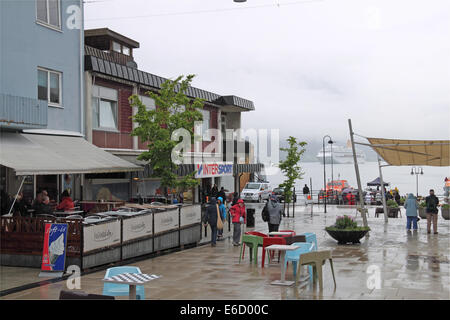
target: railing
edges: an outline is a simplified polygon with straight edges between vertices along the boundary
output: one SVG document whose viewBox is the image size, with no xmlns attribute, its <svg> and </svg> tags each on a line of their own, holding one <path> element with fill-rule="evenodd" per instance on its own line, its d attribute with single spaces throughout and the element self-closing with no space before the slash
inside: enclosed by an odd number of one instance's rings
<svg viewBox="0 0 450 320">
<path fill-rule="evenodd" d="M 47 113 L 48 105 L 46 101 L 23 97 L 4 94 L 0 93 L 0 127 L 4 127 L 17 129 L 36 128 L 46 128 L 48 119 Z"/>
</svg>

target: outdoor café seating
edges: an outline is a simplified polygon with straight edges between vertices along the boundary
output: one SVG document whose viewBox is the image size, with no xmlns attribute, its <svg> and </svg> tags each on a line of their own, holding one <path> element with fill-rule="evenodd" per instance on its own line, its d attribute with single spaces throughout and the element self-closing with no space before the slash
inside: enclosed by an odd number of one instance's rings
<svg viewBox="0 0 450 320">
<path fill-rule="evenodd" d="M 103 290 L 103 295 L 112 296 L 129 296 L 129 286 L 125 284 L 108 283 L 104 283 Z M 139 267 L 131 266 L 121 266 L 117 267 L 108 268 L 104 277 L 107 278 L 124 273 L 142 273 Z M 145 290 L 144 286 L 136 286 L 136 300 L 145 300 Z"/>
<path fill-rule="evenodd" d="M 336 284 L 334 271 L 331 252 L 330 250 L 326 250 L 322 251 L 316 251 L 305 253 L 300 256 L 298 267 L 298 271 L 295 280 L 297 284 L 300 276 L 301 270 L 301 265 L 309 265 L 313 267 L 313 279 L 315 285 L 317 277 L 319 280 L 319 285 L 321 292 L 323 289 L 323 277 L 322 266 L 325 264 L 326 260 L 329 260 L 334 282 L 334 287 L 336 290 Z"/>
<path fill-rule="evenodd" d="M 282 237 L 264 237 L 263 239 L 263 243 L 262 260 L 261 267 L 264 268 L 266 251 L 266 247 L 270 246 L 275 244 L 286 245 L 286 238 Z M 272 253 L 270 253 L 269 256 L 269 262 L 270 260 L 270 255 L 272 255 Z"/>
<path fill-rule="evenodd" d="M 293 275 L 295 279 L 297 271 L 297 266 L 301 255 L 312 251 L 314 247 L 314 243 L 306 242 L 296 242 L 298 243 L 293 243 L 292 245 L 300 247 L 299 248 L 293 251 L 287 251 L 285 257 L 284 263 L 285 267 L 286 270 L 288 263 L 288 262 L 292 262 L 293 266 Z M 312 279 L 312 268 L 313 267 L 309 266 L 310 279 Z"/>
<path fill-rule="evenodd" d="M 240 251 L 239 260 L 239 264 L 244 257 L 245 247 L 246 244 L 249 248 L 250 254 L 250 261 L 253 261 L 256 265 L 257 263 L 258 251 L 258 247 L 263 246 L 263 241 L 264 237 L 268 237 L 266 235 L 258 232 L 255 233 L 257 233 L 261 235 L 250 234 L 250 232 L 246 232 L 242 237 L 242 241 Z"/>
</svg>

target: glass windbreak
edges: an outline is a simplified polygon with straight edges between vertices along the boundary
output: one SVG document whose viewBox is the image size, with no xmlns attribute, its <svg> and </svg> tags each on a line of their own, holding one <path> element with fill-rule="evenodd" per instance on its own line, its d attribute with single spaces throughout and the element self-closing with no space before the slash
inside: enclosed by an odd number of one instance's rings
<svg viewBox="0 0 450 320">
<path fill-rule="evenodd" d="M 259 189 L 261 185 L 257 183 L 248 183 L 245 187 L 245 189 L 251 189 L 255 190 Z"/>
</svg>

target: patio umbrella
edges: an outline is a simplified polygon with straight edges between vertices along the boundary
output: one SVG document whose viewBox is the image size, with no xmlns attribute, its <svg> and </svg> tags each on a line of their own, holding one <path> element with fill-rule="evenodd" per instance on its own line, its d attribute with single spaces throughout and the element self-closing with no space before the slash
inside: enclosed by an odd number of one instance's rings
<svg viewBox="0 0 450 320">
<path fill-rule="evenodd" d="M 380 177 L 376 178 L 376 179 L 372 181 L 367 183 L 367 186 L 381 186 Z M 384 183 L 383 181 L 384 186 L 388 186 L 390 183 L 384 181 Z"/>
</svg>

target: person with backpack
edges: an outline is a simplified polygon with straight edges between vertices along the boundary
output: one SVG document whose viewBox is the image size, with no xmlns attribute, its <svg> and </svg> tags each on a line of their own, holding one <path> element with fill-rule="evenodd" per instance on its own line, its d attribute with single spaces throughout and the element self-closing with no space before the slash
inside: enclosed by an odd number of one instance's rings
<svg viewBox="0 0 450 320">
<path fill-rule="evenodd" d="M 279 225 L 281 221 L 282 217 L 283 209 L 277 201 L 277 200 L 276 196 L 272 195 L 267 203 L 265 207 L 267 211 L 268 215 L 268 226 L 269 232 L 276 231 L 278 231 Z"/>
<path fill-rule="evenodd" d="M 433 223 L 433 230 L 434 234 L 438 234 L 437 230 L 438 210 L 439 202 L 438 198 L 434 195 L 434 191 L 432 188 L 430 191 L 430 195 L 425 198 L 426 205 L 427 223 L 427 233 L 430 234 L 431 232 L 431 223 Z"/>
<path fill-rule="evenodd" d="M 217 203 L 219 207 L 220 217 L 222 221 L 223 224 L 225 224 L 226 218 L 226 208 L 222 197 L 218 197 L 217 199 Z M 219 229 L 218 232 L 218 240 L 222 240 L 223 236 L 223 229 Z"/>
<path fill-rule="evenodd" d="M 246 223 L 246 210 L 244 202 L 242 199 L 239 199 L 236 204 L 230 208 L 230 214 L 232 218 L 233 228 L 233 245 L 235 246 L 239 246 L 240 244 L 241 230 L 241 225 L 242 223 Z"/>
</svg>

